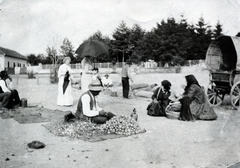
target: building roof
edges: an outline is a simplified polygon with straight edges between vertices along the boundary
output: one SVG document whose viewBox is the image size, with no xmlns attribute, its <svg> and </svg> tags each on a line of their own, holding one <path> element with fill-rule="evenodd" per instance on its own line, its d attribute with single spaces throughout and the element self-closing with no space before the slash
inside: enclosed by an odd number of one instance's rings
<svg viewBox="0 0 240 168">
<path fill-rule="evenodd" d="M 3 54 L 8 57 L 18 58 L 19 59 L 27 60 L 29 59 L 25 56 L 24 56 L 13 50 L 8 49 L 1 47 L 0 48 L 0 54 Z"/>
</svg>

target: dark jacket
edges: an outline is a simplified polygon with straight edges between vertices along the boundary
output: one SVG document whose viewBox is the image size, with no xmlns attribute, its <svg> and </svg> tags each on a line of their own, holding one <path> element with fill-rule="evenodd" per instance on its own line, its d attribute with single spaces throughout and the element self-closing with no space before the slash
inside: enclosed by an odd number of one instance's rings
<svg viewBox="0 0 240 168">
<path fill-rule="evenodd" d="M 204 94 L 205 94 L 202 88 L 196 84 L 192 84 L 185 92 L 183 96 L 186 97 L 184 96 L 188 96 L 190 98 L 190 102 L 193 102 L 191 101 L 195 100 L 200 104 L 201 104 L 205 103 Z"/>
</svg>

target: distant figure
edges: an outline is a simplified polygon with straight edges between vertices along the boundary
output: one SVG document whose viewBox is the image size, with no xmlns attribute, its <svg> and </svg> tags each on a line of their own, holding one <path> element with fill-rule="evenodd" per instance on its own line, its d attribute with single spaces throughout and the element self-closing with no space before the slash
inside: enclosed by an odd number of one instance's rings
<svg viewBox="0 0 240 168">
<path fill-rule="evenodd" d="M 124 98 L 129 99 L 129 87 L 130 89 L 129 83 L 129 79 L 133 82 L 132 76 L 130 72 L 130 67 L 132 64 L 130 61 L 126 61 L 125 65 L 123 66 L 121 74 L 122 80 L 123 97 Z"/>
<path fill-rule="evenodd" d="M 87 91 L 88 91 L 88 86 L 92 81 L 93 77 L 92 68 L 92 64 L 90 60 L 90 58 L 86 57 L 85 56 L 81 62 L 81 64 L 83 68 L 82 76 L 81 81 L 81 92 L 83 93 Z"/>
<path fill-rule="evenodd" d="M 19 94 L 17 90 L 14 88 L 13 84 L 12 79 L 5 70 L 0 72 L 1 79 L 5 81 L 6 87 L 11 91 L 11 95 L 10 99 L 9 104 L 8 106 L 12 107 L 17 106 L 19 106 L 21 101 L 20 100 Z"/>
<path fill-rule="evenodd" d="M 106 75 L 102 78 L 102 82 L 104 89 L 104 90 L 111 89 L 113 87 L 113 83 L 111 79 L 110 79 L 108 74 L 104 74 Z"/>
<path fill-rule="evenodd" d="M 59 81 L 58 84 L 58 90 L 57 105 L 64 106 L 72 106 L 73 104 L 72 89 L 71 82 L 72 78 L 71 69 L 70 65 L 71 59 L 70 57 L 65 57 L 63 60 L 63 64 L 59 67 L 58 74 Z"/>
<path fill-rule="evenodd" d="M 99 74 L 99 68 L 94 67 L 92 70 L 92 80 L 99 80 L 102 86 L 103 86 L 102 81 L 102 79 L 100 75 Z"/>
</svg>

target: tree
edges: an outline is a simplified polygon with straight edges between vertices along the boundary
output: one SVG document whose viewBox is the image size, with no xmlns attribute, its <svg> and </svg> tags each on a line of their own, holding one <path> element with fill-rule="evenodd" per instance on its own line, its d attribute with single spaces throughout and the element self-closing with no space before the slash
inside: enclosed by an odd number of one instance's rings
<svg viewBox="0 0 240 168">
<path fill-rule="evenodd" d="M 130 30 L 130 34 L 128 47 L 127 47 L 126 51 L 130 56 L 130 58 L 129 58 L 132 62 L 139 63 L 142 57 L 139 47 L 141 41 L 144 37 L 145 33 L 145 29 L 144 31 L 140 26 L 141 25 L 135 24 L 134 24 L 132 28 Z"/>
<path fill-rule="evenodd" d="M 114 41 L 113 39 L 111 42 L 111 46 L 113 51 L 113 55 L 116 56 L 118 61 L 124 62 L 128 57 L 127 53 L 126 55 L 126 50 L 128 46 L 129 42 L 130 33 L 130 29 L 127 27 L 125 22 L 123 20 L 118 27 L 116 29 L 113 34 Z M 122 57 L 119 57 L 119 52 L 121 56 L 122 54 Z"/>
<path fill-rule="evenodd" d="M 34 54 L 31 54 L 27 56 L 28 60 L 28 63 L 32 65 L 38 65 L 40 63 L 40 59 Z"/>
<path fill-rule="evenodd" d="M 207 24 L 203 18 L 204 17 L 200 17 L 198 22 L 195 26 L 196 33 L 193 40 L 193 46 L 192 51 L 194 51 L 194 54 L 189 58 L 187 59 L 205 59 L 206 53 L 208 47 L 211 42 L 213 35 L 213 33 L 211 29 L 211 26 Z"/>
<path fill-rule="evenodd" d="M 74 52 L 75 52 L 73 47 L 71 43 L 66 36 L 63 41 L 63 43 L 60 47 L 60 52 L 62 57 L 70 57 L 71 59 L 71 63 L 76 63 L 77 61 L 76 57 L 74 57 Z"/>
<path fill-rule="evenodd" d="M 215 30 L 214 28 L 213 33 L 214 39 L 215 39 L 222 35 L 222 24 L 221 26 L 220 22 L 219 20 L 215 26 Z"/>
<path fill-rule="evenodd" d="M 140 44 L 141 44 L 141 50 L 143 53 L 143 58 L 149 59 L 153 59 L 156 61 L 160 61 L 164 63 L 167 62 L 172 62 L 174 58 L 176 65 L 178 60 L 183 60 L 181 59 L 176 59 L 176 57 L 181 57 L 185 59 L 192 45 L 192 39 L 190 30 L 188 29 L 188 25 L 185 19 L 182 19 L 180 23 L 177 23 L 174 18 L 168 18 L 167 21 L 162 20 L 161 23 L 157 23 L 157 27 L 152 29 L 152 31 L 145 34 L 145 36 Z"/>
</svg>

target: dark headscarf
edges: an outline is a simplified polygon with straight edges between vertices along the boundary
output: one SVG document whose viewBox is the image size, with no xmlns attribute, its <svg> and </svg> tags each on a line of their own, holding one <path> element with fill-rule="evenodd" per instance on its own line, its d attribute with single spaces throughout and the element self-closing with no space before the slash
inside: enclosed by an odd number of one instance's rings
<svg viewBox="0 0 240 168">
<path fill-rule="evenodd" d="M 187 86 L 185 87 L 185 91 L 193 84 L 195 84 L 199 86 L 200 87 L 201 87 L 198 82 L 194 75 L 188 75 L 186 76 L 185 77 L 187 82 Z"/>
<path fill-rule="evenodd" d="M 0 72 L 0 75 L 1 79 L 6 80 L 8 77 L 9 79 L 9 77 L 8 73 L 4 70 Z"/>
<path fill-rule="evenodd" d="M 171 83 L 167 80 L 163 80 L 161 83 L 164 88 L 168 91 L 169 91 L 171 87 Z"/>
</svg>

